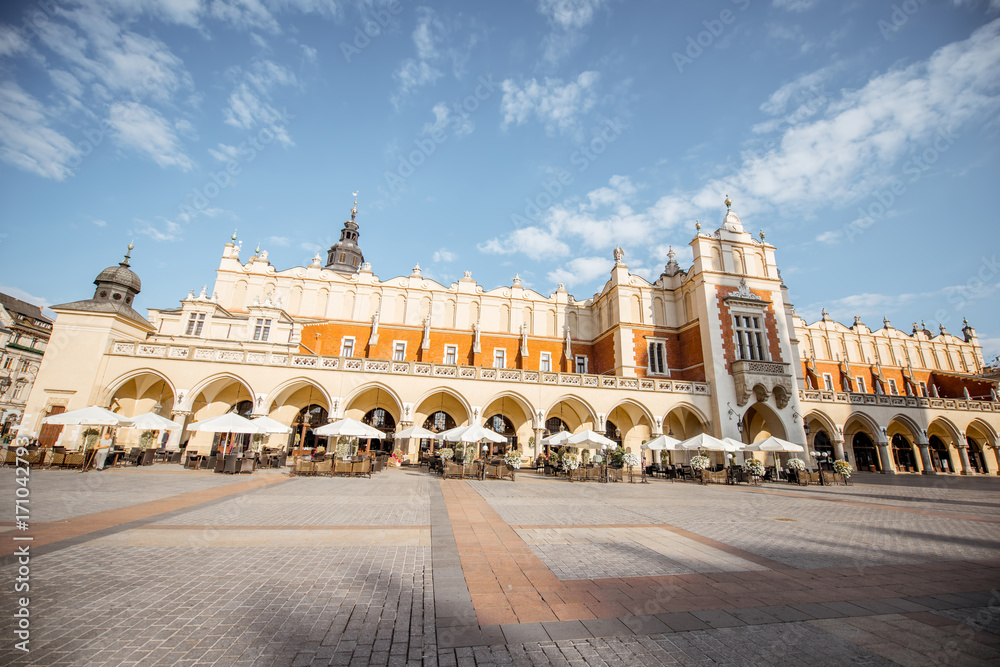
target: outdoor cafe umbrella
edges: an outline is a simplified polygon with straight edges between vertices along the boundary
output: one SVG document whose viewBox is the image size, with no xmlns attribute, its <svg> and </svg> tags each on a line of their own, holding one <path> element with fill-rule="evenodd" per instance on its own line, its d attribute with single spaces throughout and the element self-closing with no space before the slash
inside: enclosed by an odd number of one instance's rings
<svg viewBox="0 0 1000 667">
<path fill-rule="evenodd" d="M 680 449 L 688 451 L 703 449 L 710 451 L 733 451 L 732 446 L 716 438 L 705 433 L 702 433 L 680 442 L 678 446 Z"/>
<path fill-rule="evenodd" d="M 415 425 L 394 433 L 393 440 L 397 439 L 408 440 L 412 438 L 420 439 L 428 439 L 432 441 L 431 446 L 430 453 L 433 454 L 433 441 L 438 437 L 437 433 L 416 425 Z"/>
<path fill-rule="evenodd" d="M 350 418 L 344 418 L 319 427 L 313 430 L 314 435 L 326 437 L 335 436 L 345 436 L 369 439 L 381 439 L 385 438 L 385 434 L 377 428 L 371 426 Z"/>
<path fill-rule="evenodd" d="M 560 446 L 566 444 L 566 441 L 573 435 L 568 431 L 559 431 L 542 439 L 541 444 L 548 446 Z"/>
<path fill-rule="evenodd" d="M 660 435 L 653 439 L 642 444 L 642 449 L 649 450 L 680 450 L 681 441 L 666 435 Z"/>
<path fill-rule="evenodd" d="M 154 412 L 147 412 L 131 418 L 131 423 L 125 427 L 129 428 L 160 431 L 166 430 L 168 431 L 177 430 L 183 428 L 181 424 L 168 419 Z"/>
<path fill-rule="evenodd" d="M 482 440 L 486 440 L 493 443 L 503 443 L 508 439 L 492 430 L 480 425 L 469 425 L 448 430 L 438 434 L 441 439 L 446 442 L 453 442 L 466 444 L 477 443 Z"/>
<path fill-rule="evenodd" d="M 114 426 L 121 426 L 129 424 L 132 420 L 98 406 L 90 406 L 84 408 L 58 414 L 47 417 L 42 420 L 42 424 L 65 425 Z M 84 450 L 85 462 L 82 470 L 86 470 L 87 464 L 86 459 L 87 449 L 86 440 L 84 440 Z"/>
<path fill-rule="evenodd" d="M 595 431 L 588 429 L 575 434 L 566 440 L 566 445 L 588 449 L 601 449 L 605 447 L 616 448 L 618 443 Z"/>
<path fill-rule="evenodd" d="M 264 428 L 266 434 L 288 434 L 292 432 L 291 427 L 285 425 L 267 416 L 261 416 L 250 420 L 252 422 Z"/>
<path fill-rule="evenodd" d="M 262 434 L 266 432 L 263 427 L 245 418 L 234 412 L 228 412 L 224 414 L 189 424 L 187 430 L 195 432 L 204 432 L 234 434 Z"/>
<path fill-rule="evenodd" d="M 775 468 L 777 469 L 777 452 L 794 453 L 805 452 L 805 447 L 773 436 L 771 436 L 763 440 L 746 445 L 745 444 L 744 451 L 753 451 L 772 452 L 774 461 Z"/>
</svg>

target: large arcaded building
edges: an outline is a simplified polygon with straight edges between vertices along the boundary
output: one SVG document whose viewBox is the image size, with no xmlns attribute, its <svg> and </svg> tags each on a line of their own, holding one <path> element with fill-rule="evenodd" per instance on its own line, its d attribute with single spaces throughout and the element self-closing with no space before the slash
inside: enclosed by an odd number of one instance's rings
<svg viewBox="0 0 1000 667">
<path fill-rule="evenodd" d="M 778 271 L 774 246 L 747 233 L 728 203 L 720 229 L 692 238 L 693 264 L 685 270 L 672 257 L 655 283 L 630 273 L 622 249 L 615 249 L 608 281 L 599 294 L 579 302 L 560 285 L 548 296 L 524 287 L 515 275 L 511 285 L 486 290 L 469 273 L 449 286 L 424 278 L 418 266 L 408 275 L 382 281 L 362 258 L 355 207 L 325 265 L 318 254 L 308 266 L 277 270 L 260 251 L 244 260 L 235 238 L 224 247 L 214 287 L 182 299 L 178 308 L 149 310 L 145 318 L 132 309 L 141 284 L 126 260 L 98 275 L 94 298 L 54 307 L 58 320 L 22 422 L 23 431 L 38 434 L 43 443 L 79 441 L 78 429 L 41 428 L 45 414 L 97 404 L 131 415 L 152 410 L 186 423 L 234 410 L 246 415 L 267 415 L 294 428 L 293 436 L 270 436 L 270 444 L 311 445 L 311 428 L 343 416 L 366 420 L 388 432 L 414 424 L 437 430 L 468 423 L 483 423 L 504 434 L 526 454 L 538 452 L 542 436 L 554 430 L 590 428 L 608 433 L 636 452 L 643 441 L 663 432 L 682 439 L 701 432 L 753 441 L 771 434 L 847 457 L 855 466 L 884 471 L 996 473 L 1000 411 L 995 382 L 983 378 L 983 360 L 974 329 L 966 324 L 960 337 L 915 326 L 911 334 L 885 325 L 874 331 L 858 320 L 849 328 L 826 318 L 808 325 L 796 315 Z M 207 450 L 212 436 L 197 433 L 187 446 Z M 400 443 L 415 460 L 421 442 Z M 174 448 L 189 437 L 176 433 L 168 444 Z"/>
</svg>

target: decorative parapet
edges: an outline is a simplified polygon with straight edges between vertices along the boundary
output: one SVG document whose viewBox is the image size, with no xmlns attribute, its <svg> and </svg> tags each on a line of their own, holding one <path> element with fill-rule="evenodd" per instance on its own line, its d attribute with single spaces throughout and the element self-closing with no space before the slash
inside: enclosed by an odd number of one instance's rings
<svg viewBox="0 0 1000 667">
<path fill-rule="evenodd" d="M 992 412 L 1000 412 L 1000 402 L 939 398 L 931 398 L 877 394 L 865 394 L 849 392 L 834 392 L 811 390 L 799 390 L 799 398 L 804 402 L 826 403 L 831 402 L 861 405 L 912 408 L 922 408 Z"/>
<path fill-rule="evenodd" d="M 538 384 L 562 385 L 573 387 L 690 394 L 707 396 L 711 394 L 710 385 L 703 382 L 650 378 L 635 378 L 541 371 L 525 369 L 504 369 L 347 357 L 331 357 L 244 350 L 240 348 L 190 345 L 151 344 L 117 341 L 111 345 L 110 354 L 114 356 L 149 357 L 165 358 L 176 361 L 205 361 L 256 366 L 279 366 L 308 369 L 401 375 Z"/>
<path fill-rule="evenodd" d="M 777 406 L 780 410 L 785 407 L 794 390 L 793 378 L 791 372 L 791 364 L 780 362 L 745 360 L 737 360 L 730 364 L 735 385 L 737 402 L 740 407 L 746 405 L 753 394 L 757 393 L 757 399 L 762 402 L 767 400 L 771 393 L 774 393 Z"/>
</svg>

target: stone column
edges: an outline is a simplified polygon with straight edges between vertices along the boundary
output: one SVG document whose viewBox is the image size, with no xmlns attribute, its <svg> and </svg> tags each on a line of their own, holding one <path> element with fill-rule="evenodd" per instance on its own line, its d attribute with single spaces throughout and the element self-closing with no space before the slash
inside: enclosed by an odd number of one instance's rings
<svg viewBox="0 0 1000 667">
<path fill-rule="evenodd" d="M 895 465 L 889 449 L 889 443 L 881 440 L 877 445 L 882 472 L 884 474 L 896 474 Z"/>
<path fill-rule="evenodd" d="M 930 455 L 929 447 L 929 443 L 925 442 L 917 443 L 920 453 L 920 457 L 923 469 L 921 474 L 928 475 L 935 475 L 938 473 L 934 470 Z"/>
<path fill-rule="evenodd" d="M 996 474 L 1000 476 L 1000 445 L 990 445 L 989 447 L 993 450 L 995 459 L 998 465 Z"/>
<path fill-rule="evenodd" d="M 544 428 L 535 428 L 534 431 L 535 444 L 534 447 L 534 460 L 541 454 L 543 446 L 541 442 L 544 436 Z"/>
<path fill-rule="evenodd" d="M 185 430 L 182 428 L 171 432 L 165 448 L 171 451 L 178 451 Z M 186 428 L 190 417 L 192 413 L 189 411 L 171 411 L 171 419 Z"/>
<path fill-rule="evenodd" d="M 971 468 L 971 465 L 968 456 L 967 445 L 961 444 L 957 446 L 962 467 L 961 474 L 964 475 L 973 475 L 974 473 Z"/>
<path fill-rule="evenodd" d="M 841 460 L 846 460 L 845 457 L 844 441 L 842 439 L 838 440 L 833 440 L 834 454 L 836 459 Z"/>
</svg>

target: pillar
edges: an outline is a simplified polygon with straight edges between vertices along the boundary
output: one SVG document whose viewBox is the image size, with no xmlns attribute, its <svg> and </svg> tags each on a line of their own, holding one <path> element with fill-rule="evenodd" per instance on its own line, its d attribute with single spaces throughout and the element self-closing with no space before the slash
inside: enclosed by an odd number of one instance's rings
<svg viewBox="0 0 1000 667">
<path fill-rule="evenodd" d="M 536 428 L 534 431 L 534 454 L 533 454 L 535 461 L 541 455 L 543 446 L 542 444 L 542 440 L 544 436 L 544 429 L 540 428 Z"/>
<path fill-rule="evenodd" d="M 895 464 L 891 455 L 888 442 L 881 441 L 877 443 L 877 448 L 880 460 L 881 468 L 883 474 L 896 474 Z"/>
<path fill-rule="evenodd" d="M 917 443 L 920 454 L 920 458 L 922 465 L 922 474 L 927 475 L 936 475 L 937 473 L 934 469 L 931 460 L 929 448 L 929 443 L 925 442 Z"/>
<path fill-rule="evenodd" d="M 1000 475 L 1000 445 L 989 445 L 990 449 L 992 449 L 994 453 L 994 457 L 997 462 L 997 475 Z"/>
<path fill-rule="evenodd" d="M 957 445 L 962 468 L 961 473 L 963 475 L 973 475 L 970 462 L 968 457 L 967 446 L 966 444 Z"/>
<path fill-rule="evenodd" d="M 835 459 L 842 460 L 846 460 L 845 457 L 844 441 L 841 439 L 839 440 L 833 440 L 832 442 L 834 449 Z M 853 464 L 857 462 L 852 462 Z"/>
<path fill-rule="evenodd" d="M 181 424 L 182 428 L 170 432 L 170 436 L 166 445 L 166 449 L 170 451 L 178 451 L 190 418 L 192 414 L 190 411 L 172 411 L 170 418 L 177 423 Z"/>
</svg>

